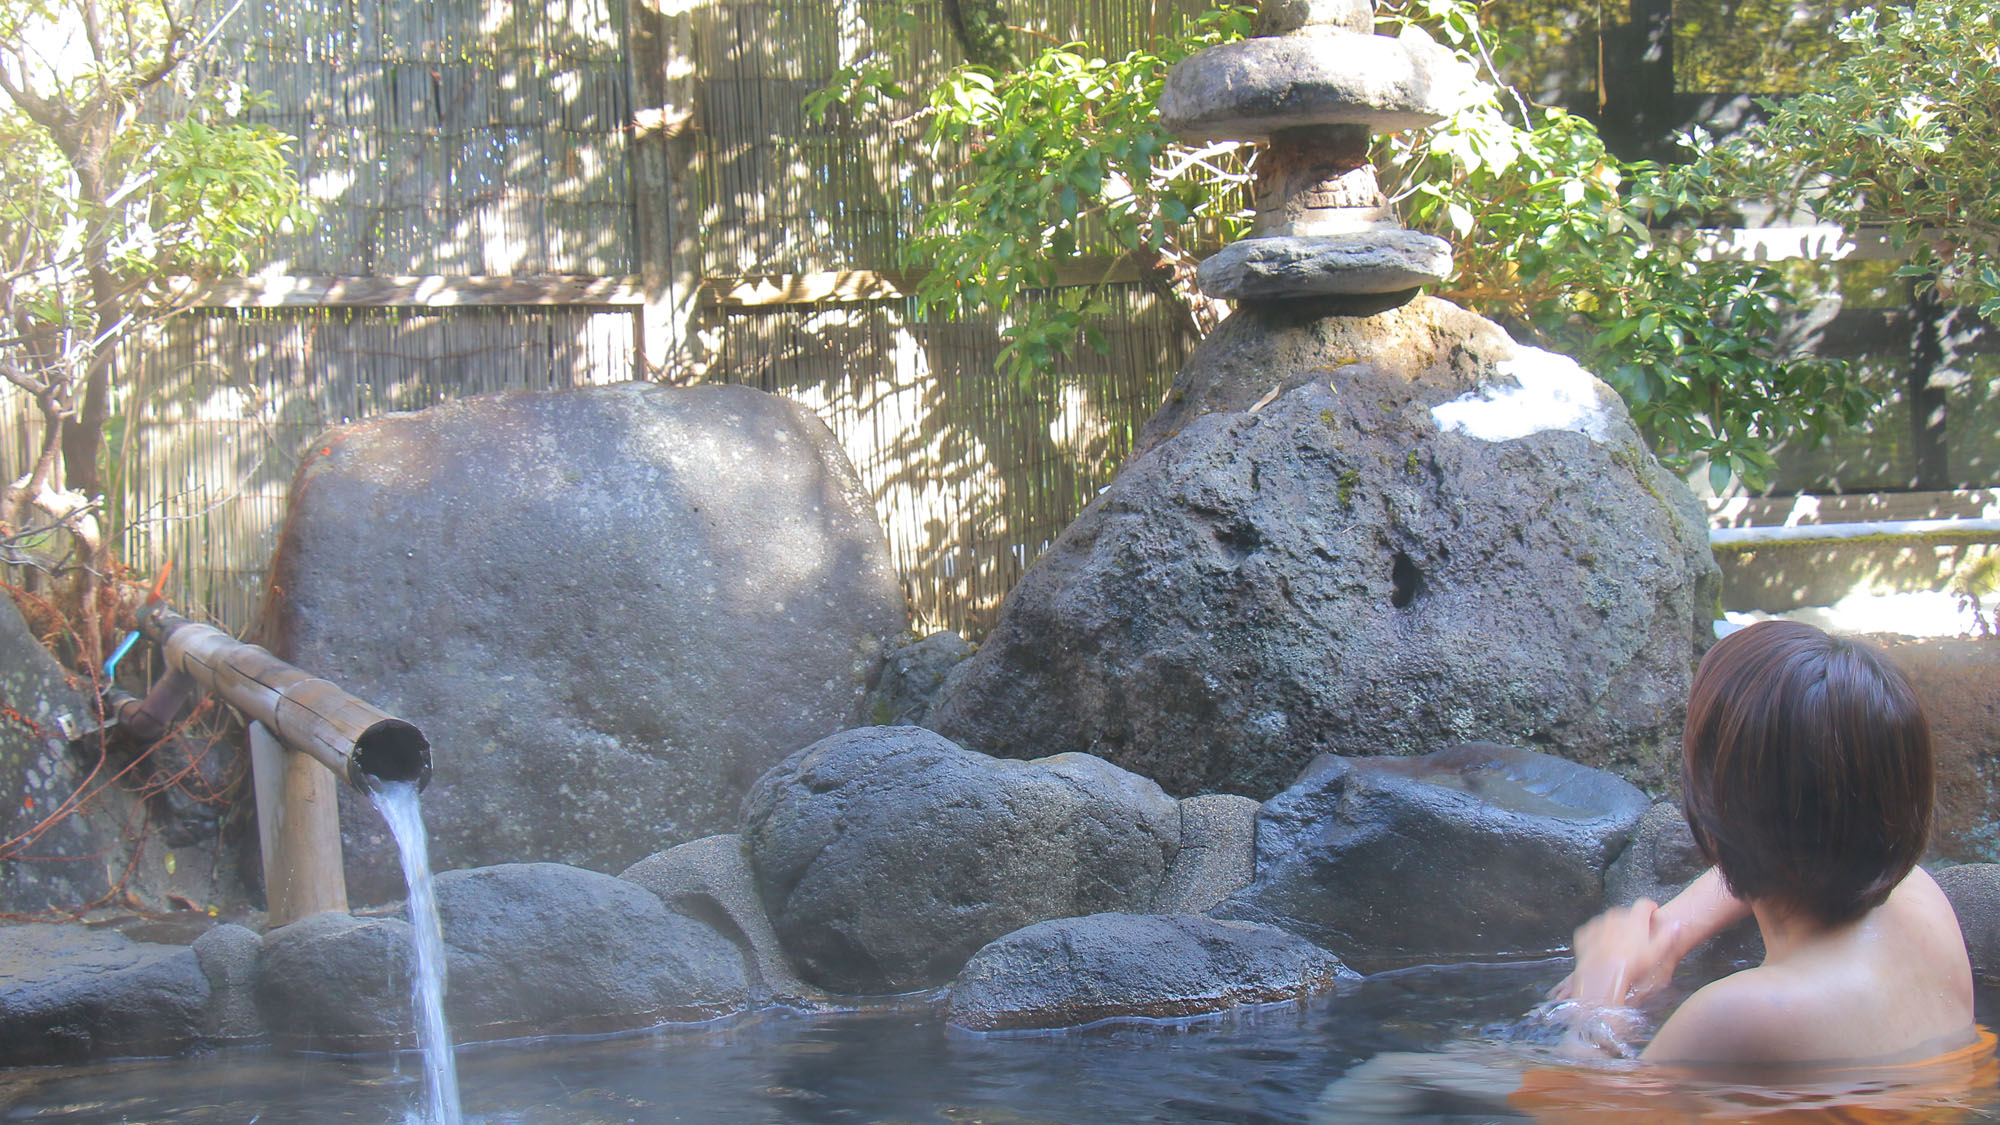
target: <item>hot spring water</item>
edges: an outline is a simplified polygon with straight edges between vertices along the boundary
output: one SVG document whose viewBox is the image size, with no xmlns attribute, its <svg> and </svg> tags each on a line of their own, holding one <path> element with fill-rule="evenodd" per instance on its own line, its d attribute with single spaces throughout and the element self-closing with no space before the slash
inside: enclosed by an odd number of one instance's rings
<svg viewBox="0 0 2000 1125">
<path fill-rule="evenodd" d="M 427 836 L 421 813 L 418 787 L 412 782 L 386 782 L 368 791 L 370 798 L 387 823 L 398 845 L 402 869 L 408 886 L 408 909 L 415 959 L 412 969 L 412 997 L 413 1015 L 423 1059 L 428 1123 L 432 1125 L 456 1125 L 462 1118 L 453 1047 L 444 1011 L 445 957 L 432 874 L 428 862 Z"/>
<path fill-rule="evenodd" d="M 807 1015 L 780 1009 L 710 1024 L 607 1037 L 546 1038 L 470 1047 L 461 1051 L 469 1119 L 493 1125 L 600 1125 L 607 1122 L 1001 1122 L 1086 1123 L 1113 1121 L 1343 1124 L 1356 1121 L 1527 1120 L 1507 1099 L 1526 1070 L 1548 1062 L 1546 1029 L 1522 1017 L 1568 969 L 1564 961 L 1494 965 L 1427 966 L 1373 975 L 1303 1001 L 1245 1009 L 1192 1021 L 1109 1024 L 1050 1034 L 972 1034 L 945 1028 L 934 1009 L 908 997 L 904 1006 Z M 0 1073 L 0 1121 L 228 1123 L 402 1120 L 414 1094 L 412 1076 L 391 1056 L 346 1057 L 244 1048 L 203 1056 Z M 1994 996 L 1981 995 L 1981 1017 L 1991 1023 Z M 1974 1110 L 1963 1121 L 1996 1121 L 1989 1111 Z"/>
</svg>

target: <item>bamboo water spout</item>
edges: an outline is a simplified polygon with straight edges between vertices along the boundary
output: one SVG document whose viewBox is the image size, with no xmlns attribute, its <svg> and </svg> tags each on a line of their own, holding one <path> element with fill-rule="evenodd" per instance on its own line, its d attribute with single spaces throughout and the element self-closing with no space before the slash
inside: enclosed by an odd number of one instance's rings
<svg viewBox="0 0 2000 1125">
<path fill-rule="evenodd" d="M 186 675 L 242 712 L 247 719 L 262 723 L 282 744 L 309 757 L 362 791 L 377 789 L 382 782 L 407 781 L 423 789 L 431 777 L 430 745 L 416 726 L 388 714 L 331 683 L 288 664 L 261 647 L 236 640 L 220 630 L 191 621 L 156 602 L 138 613 L 141 630 L 162 647 L 169 670 Z"/>
</svg>

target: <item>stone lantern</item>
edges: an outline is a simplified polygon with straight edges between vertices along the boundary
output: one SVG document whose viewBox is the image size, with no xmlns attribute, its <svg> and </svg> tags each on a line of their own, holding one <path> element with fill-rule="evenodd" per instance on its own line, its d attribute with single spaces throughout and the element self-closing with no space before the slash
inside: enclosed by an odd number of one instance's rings
<svg viewBox="0 0 2000 1125">
<path fill-rule="evenodd" d="M 1180 62 L 1167 76 L 1159 105 L 1162 124 L 1187 141 L 1261 141 L 1253 232 L 1201 263 L 1197 280 L 1208 295 L 1240 301 L 1399 293 L 1444 280 L 1452 270 L 1451 249 L 1442 239 L 1402 228 L 1380 188 L 1368 154 L 1372 134 L 1430 126 L 1447 115 L 1434 96 L 1435 79 L 1451 62 L 1442 50 L 1417 31 L 1393 38 L 1373 34 L 1373 0 L 1265 0 L 1254 37 L 1206 49 Z"/>
</svg>

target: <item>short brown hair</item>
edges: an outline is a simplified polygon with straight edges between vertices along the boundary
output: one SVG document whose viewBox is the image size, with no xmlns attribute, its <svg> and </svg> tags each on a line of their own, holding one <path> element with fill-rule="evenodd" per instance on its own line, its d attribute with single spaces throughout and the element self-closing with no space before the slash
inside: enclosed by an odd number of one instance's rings
<svg viewBox="0 0 2000 1125">
<path fill-rule="evenodd" d="M 1737 896 L 1798 910 L 1828 925 L 1853 920 L 1882 903 L 1922 856 L 1930 833 L 1934 802 L 1933 753 L 1928 722 L 1906 678 L 1875 651 L 1801 623 L 1767 620 L 1719 640 L 1701 663 L 1692 687 L 1683 745 L 1683 782 L 1687 820 L 1701 849 Z"/>
</svg>

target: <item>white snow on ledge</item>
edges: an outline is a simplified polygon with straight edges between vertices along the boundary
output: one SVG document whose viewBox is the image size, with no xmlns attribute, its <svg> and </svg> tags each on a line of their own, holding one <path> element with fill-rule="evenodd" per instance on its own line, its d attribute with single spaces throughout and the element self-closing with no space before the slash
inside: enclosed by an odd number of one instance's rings
<svg viewBox="0 0 2000 1125">
<path fill-rule="evenodd" d="M 1449 402 L 1433 407 L 1431 412 L 1441 431 L 1462 433 L 1479 440 L 1494 442 L 1513 440 L 1548 430 L 1569 430 L 1583 434 L 1600 443 L 1608 439 L 1609 420 L 1603 400 L 1604 389 L 1588 372 L 1567 356 L 1532 347 L 1520 347 L 1515 357 L 1495 365 L 1497 374 L 1517 381 L 1518 387 L 1486 384 Z"/>
<path fill-rule="evenodd" d="M 1832 634 L 1896 634 L 1914 637 L 1966 637 L 1979 635 L 1980 624 L 1971 608 L 1949 592 L 1911 592 L 1892 594 L 1853 594 L 1828 606 L 1806 607 L 1775 613 L 1757 611 L 1729 612 L 1713 626 L 1718 638 L 1756 621 L 1778 618 L 1806 622 Z"/>
</svg>

